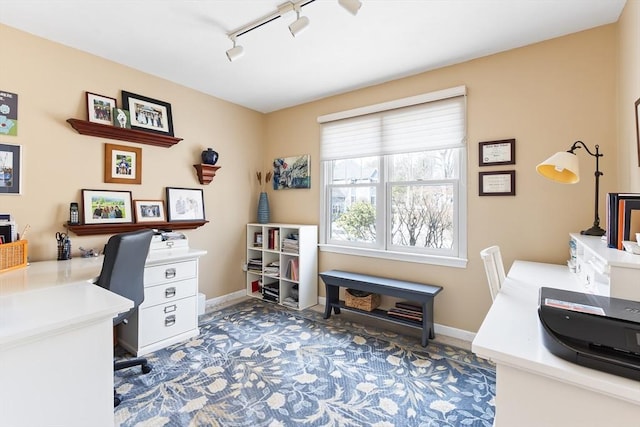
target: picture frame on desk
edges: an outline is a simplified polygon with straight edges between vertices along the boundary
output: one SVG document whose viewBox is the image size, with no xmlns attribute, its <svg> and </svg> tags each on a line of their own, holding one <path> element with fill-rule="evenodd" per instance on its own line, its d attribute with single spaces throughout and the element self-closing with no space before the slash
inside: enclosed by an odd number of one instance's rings
<svg viewBox="0 0 640 427">
<path fill-rule="evenodd" d="M 136 223 L 157 222 L 166 222 L 165 209 L 163 200 L 133 200 Z"/>
<path fill-rule="evenodd" d="M 98 190 L 82 189 L 83 215 L 84 224 L 133 223 L 132 199 L 130 191 Z"/>
<path fill-rule="evenodd" d="M 21 195 L 21 168 L 22 163 L 21 146 L 0 143 L 0 165 L 4 165 L 0 171 L 0 194 L 11 195 Z"/>
<path fill-rule="evenodd" d="M 87 118 L 89 122 L 107 125 L 113 125 L 113 109 L 118 107 L 116 99 L 109 97 L 89 92 L 86 92 L 87 110 Z"/>
<path fill-rule="evenodd" d="M 142 168 L 142 149 L 138 147 L 131 147 L 107 143 L 106 142 L 105 147 L 104 183 L 133 184 L 141 184 Z"/>
<path fill-rule="evenodd" d="M 131 128 L 165 135 L 173 137 L 174 135 L 171 107 L 169 103 L 122 90 L 122 100 L 123 108 L 129 111 Z"/>
<path fill-rule="evenodd" d="M 181 188 L 171 187 L 166 187 L 167 215 L 169 222 L 203 220 L 205 220 L 205 213 L 203 193 L 202 189 Z"/>
</svg>

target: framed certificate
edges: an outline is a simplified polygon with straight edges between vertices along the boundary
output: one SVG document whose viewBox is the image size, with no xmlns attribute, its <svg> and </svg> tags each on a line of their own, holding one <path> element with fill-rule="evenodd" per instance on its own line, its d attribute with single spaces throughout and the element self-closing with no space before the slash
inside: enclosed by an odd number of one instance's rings
<svg viewBox="0 0 640 427">
<path fill-rule="evenodd" d="M 515 196 L 515 170 L 511 170 L 507 171 L 479 172 L 479 196 Z"/>
<path fill-rule="evenodd" d="M 515 139 L 507 139 L 503 140 L 482 142 L 479 143 L 479 166 L 504 165 L 515 164 Z"/>
</svg>

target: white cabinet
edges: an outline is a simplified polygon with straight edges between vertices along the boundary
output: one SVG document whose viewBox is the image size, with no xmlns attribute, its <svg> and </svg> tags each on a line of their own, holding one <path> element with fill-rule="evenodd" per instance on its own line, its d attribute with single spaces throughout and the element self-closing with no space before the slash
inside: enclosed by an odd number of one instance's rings
<svg viewBox="0 0 640 427">
<path fill-rule="evenodd" d="M 246 290 L 248 296 L 269 300 L 296 309 L 303 309 L 318 304 L 317 273 L 317 225 L 273 224 L 254 224 L 247 224 L 246 242 L 247 254 Z"/>
<path fill-rule="evenodd" d="M 198 335 L 198 258 L 206 253 L 206 251 L 183 248 L 175 249 L 150 251 L 146 261 L 144 277 L 145 295 L 144 301 L 133 315 L 129 317 L 128 323 L 119 325 L 117 334 L 119 344 L 133 354 L 140 356 Z"/>
<path fill-rule="evenodd" d="M 638 301 L 640 301 L 640 256 L 624 251 L 607 247 L 607 243 L 597 236 L 587 236 L 576 233 L 570 233 L 571 243 L 572 258 L 569 262 L 570 267 L 575 266 L 575 272 L 586 292 L 601 295 Z"/>
</svg>

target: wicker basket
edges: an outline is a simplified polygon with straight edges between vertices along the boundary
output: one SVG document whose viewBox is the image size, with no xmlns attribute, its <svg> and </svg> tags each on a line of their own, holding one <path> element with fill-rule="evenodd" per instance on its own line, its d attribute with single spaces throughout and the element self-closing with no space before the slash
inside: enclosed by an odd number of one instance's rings
<svg viewBox="0 0 640 427">
<path fill-rule="evenodd" d="M 0 272 L 3 272 L 27 266 L 27 255 L 28 245 L 26 240 L 19 240 L 19 241 L 11 243 L 0 244 Z"/>
<path fill-rule="evenodd" d="M 362 310 L 367 311 L 372 311 L 377 308 L 380 304 L 381 298 L 379 294 L 371 293 L 364 293 L 360 291 L 355 291 L 350 289 L 346 289 L 345 294 L 345 306 Z M 359 295 L 364 294 L 363 297 Z"/>
</svg>

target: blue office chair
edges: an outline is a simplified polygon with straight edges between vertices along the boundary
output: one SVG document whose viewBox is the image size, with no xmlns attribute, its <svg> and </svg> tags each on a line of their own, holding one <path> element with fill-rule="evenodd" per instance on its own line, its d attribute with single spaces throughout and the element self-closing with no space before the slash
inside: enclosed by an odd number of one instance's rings
<svg viewBox="0 0 640 427">
<path fill-rule="evenodd" d="M 112 235 L 105 246 L 102 270 L 95 284 L 127 298 L 134 302 L 134 308 L 115 317 L 113 322 L 114 326 L 127 322 L 127 318 L 135 312 L 144 299 L 144 285 L 143 280 L 145 263 L 153 232 L 149 229 Z M 152 370 L 146 358 L 133 358 L 120 361 L 114 361 L 114 371 L 140 365 L 144 375 Z M 120 405 L 121 397 L 114 391 L 114 407 Z"/>
</svg>

